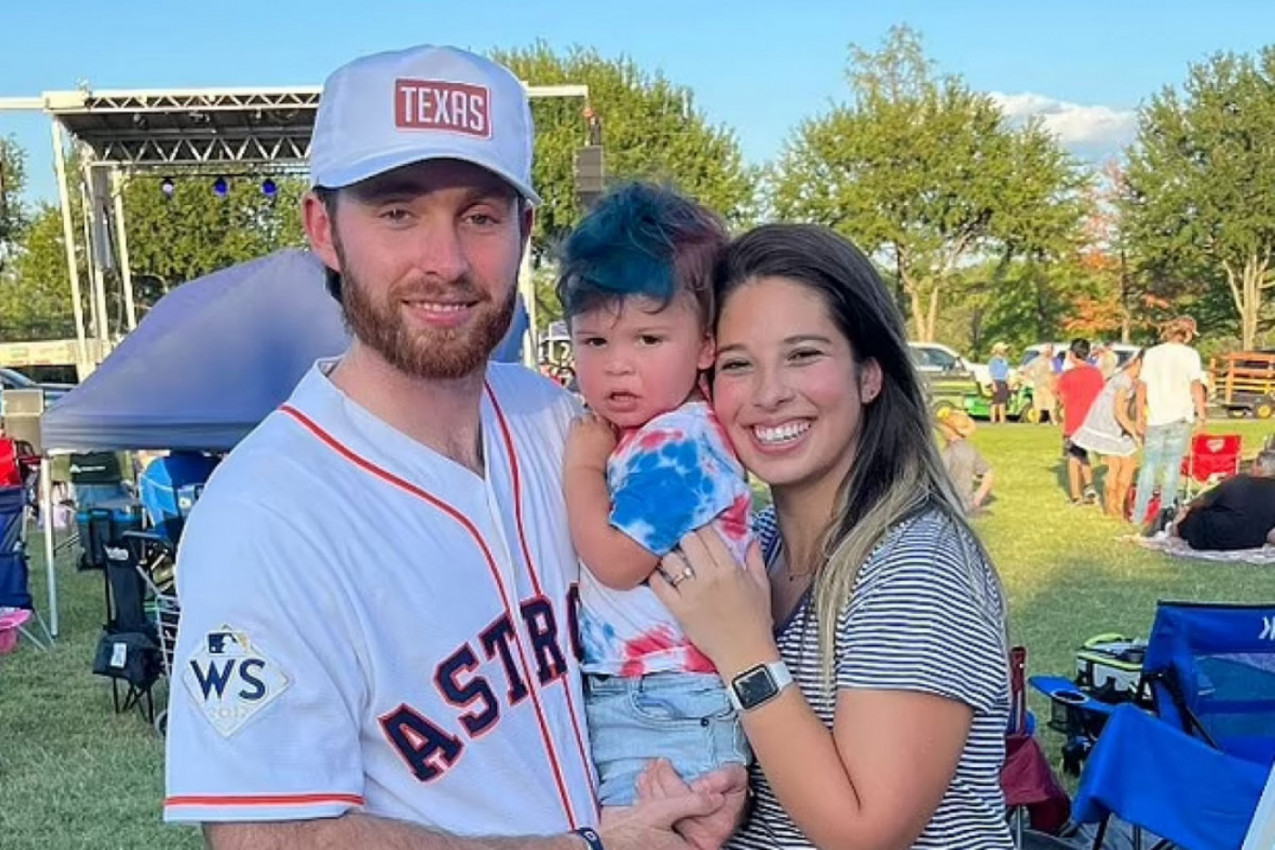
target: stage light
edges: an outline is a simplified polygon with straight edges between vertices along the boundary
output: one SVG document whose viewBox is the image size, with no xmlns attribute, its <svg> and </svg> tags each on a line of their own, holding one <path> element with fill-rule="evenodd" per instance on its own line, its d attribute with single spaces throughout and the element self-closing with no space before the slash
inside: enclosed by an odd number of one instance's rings
<svg viewBox="0 0 1275 850">
<path fill-rule="evenodd" d="M 160 184 L 161 191 L 166 198 L 173 198 L 175 191 L 175 185 L 173 179 L 170 177 L 165 177 Z"/>
<path fill-rule="evenodd" d="M 229 191 L 229 184 L 225 177 L 219 177 L 213 182 L 212 186 L 214 193 L 219 197 L 225 198 Z"/>
<path fill-rule="evenodd" d="M 272 200 L 276 197 L 278 189 L 276 182 L 270 178 L 265 178 L 261 185 L 261 191 L 266 197 Z"/>
</svg>

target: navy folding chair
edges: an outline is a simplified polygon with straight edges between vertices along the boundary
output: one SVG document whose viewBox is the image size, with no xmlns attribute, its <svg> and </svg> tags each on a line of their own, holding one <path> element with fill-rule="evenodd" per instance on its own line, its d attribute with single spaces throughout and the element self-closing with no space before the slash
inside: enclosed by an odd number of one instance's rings
<svg viewBox="0 0 1275 850">
<path fill-rule="evenodd" d="M 1154 715 L 1130 704 L 1113 709 L 1087 761 L 1073 806 L 1073 818 L 1079 823 L 1100 823 L 1094 847 L 1100 847 L 1108 818 L 1113 815 L 1163 838 L 1156 847 L 1178 846 L 1192 850 L 1233 850 L 1242 844 L 1275 759 L 1275 605 L 1160 603 L 1148 642 L 1141 687 L 1151 694 Z"/>
<path fill-rule="evenodd" d="M 21 485 L 0 487 L 0 616 L 10 629 L 17 629 L 20 634 L 41 648 L 47 648 L 52 643 L 52 636 L 36 609 L 29 587 L 29 567 L 26 543 L 26 523 L 28 506 L 27 489 Z M 40 638 L 29 624 L 33 620 L 44 633 L 44 639 Z M 11 616 L 22 611 L 30 612 L 30 616 Z"/>
</svg>

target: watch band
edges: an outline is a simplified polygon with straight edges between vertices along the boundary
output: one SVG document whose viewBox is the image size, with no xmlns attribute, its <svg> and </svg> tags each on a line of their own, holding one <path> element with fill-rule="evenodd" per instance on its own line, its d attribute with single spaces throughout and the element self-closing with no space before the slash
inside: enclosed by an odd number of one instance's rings
<svg viewBox="0 0 1275 850">
<path fill-rule="evenodd" d="M 736 676 L 726 687 L 727 699 L 738 713 L 754 709 L 774 699 L 786 688 L 794 683 L 791 673 L 783 661 L 779 660 L 754 666 Z M 764 670 L 774 686 L 774 693 L 766 699 L 751 706 L 745 706 L 741 701 L 736 691 L 735 682 L 740 679 Z"/>
<path fill-rule="evenodd" d="M 604 846 L 599 834 L 595 829 L 588 827 L 582 827 L 571 831 L 584 840 L 590 850 L 605 850 Z"/>
</svg>

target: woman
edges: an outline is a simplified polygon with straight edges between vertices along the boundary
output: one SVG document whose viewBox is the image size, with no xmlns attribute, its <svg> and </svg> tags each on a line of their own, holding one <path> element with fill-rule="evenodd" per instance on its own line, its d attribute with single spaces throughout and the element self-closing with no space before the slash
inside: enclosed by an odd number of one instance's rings
<svg viewBox="0 0 1275 850">
<path fill-rule="evenodd" d="M 1073 443 L 1081 448 L 1104 456 L 1107 469 L 1104 491 L 1104 510 L 1109 516 L 1123 518 L 1125 506 L 1137 464 L 1136 454 L 1141 441 L 1134 404 L 1144 354 L 1140 352 L 1107 381 L 1081 426 L 1071 438 Z"/>
<path fill-rule="evenodd" d="M 824 228 L 772 224 L 752 231 L 730 244 L 719 268 L 715 407 L 745 465 L 772 488 L 775 510 L 743 570 L 713 531 L 690 534 L 651 579 L 651 585 L 731 686 L 757 759 L 752 778 L 757 806 L 731 846 L 746 848 L 1010 848 L 999 780 L 1009 696 L 1003 594 L 985 552 L 962 518 L 962 508 L 937 453 L 924 393 L 908 357 L 902 320 L 870 262 L 854 246 Z"/>
<path fill-rule="evenodd" d="M 1025 370 L 1025 376 L 1032 386 L 1032 399 L 1033 407 L 1037 414 L 1037 422 L 1043 422 L 1048 420 L 1051 424 L 1057 422 L 1055 390 L 1056 378 L 1054 368 L 1054 351 L 1052 345 L 1047 345 Z"/>
</svg>

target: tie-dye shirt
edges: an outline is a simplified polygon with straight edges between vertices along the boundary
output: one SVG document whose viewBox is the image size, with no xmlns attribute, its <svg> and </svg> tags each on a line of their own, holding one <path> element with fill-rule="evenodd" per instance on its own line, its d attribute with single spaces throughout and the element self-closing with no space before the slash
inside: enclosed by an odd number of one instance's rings
<svg viewBox="0 0 1275 850">
<path fill-rule="evenodd" d="M 706 402 L 689 402 L 676 409 L 656 417 L 623 438 L 608 461 L 607 477 L 612 503 L 610 524 L 659 557 L 671 551 L 686 533 L 712 523 L 742 562 L 750 540 L 749 519 L 751 496 L 744 471 L 729 444 L 726 434 Z M 604 586 L 585 568 L 581 578 L 581 631 L 585 673 L 633 677 L 658 672 L 715 672 L 713 664 L 688 641 L 672 615 L 645 584 L 624 592 Z"/>
</svg>

